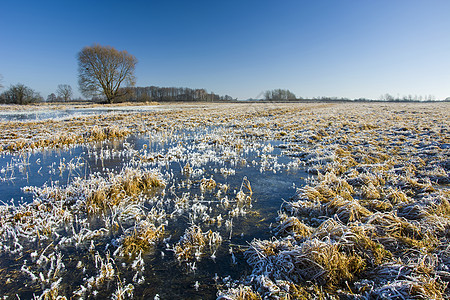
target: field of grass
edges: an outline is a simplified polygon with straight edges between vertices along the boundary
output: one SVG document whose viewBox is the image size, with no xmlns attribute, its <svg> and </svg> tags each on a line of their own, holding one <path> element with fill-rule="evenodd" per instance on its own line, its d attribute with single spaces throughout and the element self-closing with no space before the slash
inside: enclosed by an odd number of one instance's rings
<svg viewBox="0 0 450 300">
<path fill-rule="evenodd" d="M 0 276 L 6 280 L 0 291 L 6 297 L 49 299 L 104 297 L 115 299 L 165 297 L 154 287 L 153 274 L 161 262 L 180 266 L 193 292 L 185 297 L 196 299 L 449 299 L 450 261 L 450 103 L 307 103 L 275 104 L 218 104 L 174 105 L 171 109 L 157 112 L 137 111 L 56 120 L 0 122 L 0 149 L 4 157 L 23 157 L 28 165 L 31 153 L 50 153 L 83 147 L 100 149 L 96 157 L 103 163 L 104 157 L 116 158 L 123 166 L 118 172 L 104 167 L 102 172 L 75 176 L 63 184 L 23 187 L 23 191 L 34 194 L 31 203 L 10 203 L 4 198 L 0 210 Z M 267 212 L 256 205 L 258 177 L 244 172 L 252 166 L 271 181 L 300 170 L 309 174 L 271 214 L 278 215 L 273 224 L 264 224 L 264 237 L 254 237 L 237 245 L 240 236 L 250 236 Z M 209 265 L 205 261 L 235 269 L 232 274 L 199 279 L 189 274 L 201 274 Z M 138 149 L 132 148 L 126 138 L 144 136 L 149 142 Z M 13 177 L 6 164 L 0 167 L 3 181 Z M 83 162 L 79 161 L 72 166 L 60 163 L 59 168 L 84 169 Z M 110 149 L 108 143 L 120 143 L 118 150 Z M 238 226 L 249 223 L 245 231 Z"/>
</svg>

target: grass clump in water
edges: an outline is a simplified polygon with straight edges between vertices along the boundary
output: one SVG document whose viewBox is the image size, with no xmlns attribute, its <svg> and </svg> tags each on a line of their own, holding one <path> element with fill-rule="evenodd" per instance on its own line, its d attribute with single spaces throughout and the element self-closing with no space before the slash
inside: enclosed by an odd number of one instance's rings
<svg viewBox="0 0 450 300">
<path fill-rule="evenodd" d="M 157 227 L 154 224 L 142 221 L 130 234 L 125 236 L 122 240 L 121 245 L 118 249 L 120 254 L 129 258 L 135 257 L 137 255 L 141 252 L 144 253 L 148 251 L 154 244 L 164 236 L 164 224 Z"/>
<path fill-rule="evenodd" d="M 238 300 L 260 300 L 262 299 L 260 295 L 252 290 L 251 287 L 247 286 L 240 285 L 237 287 L 231 287 L 225 291 L 220 292 L 218 298 L 217 296 L 217 300 L 225 300 L 229 299 Z"/>
<path fill-rule="evenodd" d="M 312 281 L 324 286 L 331 287 L 341 284 L 346 281 L 351 281 L 360 273 L 364 270 L 366 265 L 364 260 L 358 254 L 347 254 L 341 251 L 339 245 L 314 239 L 309 239 L 299 244 L 295 244 L 285 240 L 277 240 L 267 241 L 255 240 L 250 244 L 250 248 L 245 254 L 250 265 L 254 268 L 253 275 L 264 275 L 274 280 L 288 280 L 297 284 Z"/>
<path fill-rule="evenodd" d="M 207 251 L 211 252 L 215 251 L 222 242 L 222 238 L 218 232 L 213 232 L 210 230 L 204 233 L 202 231 L 200 227 L 196 225 L 193 225 L 186 229 L 185 234 L 181 237 L 179 242 L 175 245 L 174 249 L 176 257 L 180 261 L 189 261 L 193 259 L 200 260 L 201 256 Z"/>
<path fill-rule="evenodd" d="M 92 187 L 91 190 L 86 199 L 86 208 L 89 213 L 102 212 L 120 204 L 124 199 L 136 196 L 141 193 L 147 193 L 158 187 L 165 187 L 165 182 L 158 173 L 151 171 L 146 171 L 141 169 L 127 168 L 117 175 L 110 174 L 108 180 L 99 177 L 93 178 L 95 182 L 92 183 L 98 187 Z"/>
</svg>

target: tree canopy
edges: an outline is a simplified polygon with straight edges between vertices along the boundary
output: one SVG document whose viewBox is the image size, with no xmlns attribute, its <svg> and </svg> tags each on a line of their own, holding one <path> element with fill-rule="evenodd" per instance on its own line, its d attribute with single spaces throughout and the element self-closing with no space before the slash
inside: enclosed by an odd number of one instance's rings
<svg viewBox="0 0 450 300">
<path fill-rule="evenodd" d="M 123 92 L 127 89 L 120 89 L 122 82 L 127 86 L 134 86 L 135 82 L 134 72 L 137 59 L 132 55 L 125 51 L 119 51 L 112 47 L 96 45 L 84 47 L 78 54 L 79 80 L 80 90 L 85 97 L 97 96 L 102 93 L 110 104 L 118 98 L 123 96 Z"/>
</svg>

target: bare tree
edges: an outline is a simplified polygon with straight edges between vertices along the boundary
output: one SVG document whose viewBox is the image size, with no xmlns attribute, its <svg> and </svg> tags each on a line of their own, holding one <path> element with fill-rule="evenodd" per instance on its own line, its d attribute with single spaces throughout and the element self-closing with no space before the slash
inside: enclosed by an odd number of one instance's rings
<svg viewBox="0 0 450 300">
<path fill-rule="evenodd" d="M 393 96 L 388 93 L 385 94 L 380 96 L 380 100 L 385 101 L 393 101 L 395 99 L 394 96 Z M 411 98 L 411 95 L 410 96 Z"/>
<path fill-rule="evenodd" d="M 70 100 L 73 95 L 72 89 L 70 85 L 66 84 L 59 84 L 57 88 L 57 94 L 59 98 L 60 98 L 66 102 Z"/>
<path fill-rule="evenodd" d="M 135 82 L 134 71 L 137 60 L 133 55 L 129 54 L 125 51 L 119 51 L 112 47 L 96 45 L 84 47 L 78 54 L 79 80 L 80 90 L 85 97 L 95 96 L 102 92 L 110 104 L 118 98 L 122 96 L 123 90 L 119 89 L 122 82 L 127 86 L 134 86 Z"/>
<path fill-rule="evenodd" d="M 32 103 L 39 102 L 43 101 L 43 100 L 39 93 L 36 92 L 32 89 L 24 85 L 19 83 L 19 84 L 12 86 L 0 96 L 3 103 L 17 104 L 24 105 Z"/>
<path fill-rule="evenodd" d="M 4 88 L 2 87 L 4 87 L 2 83 L 3 79 L 3 77 L 0 73 L 0 90 Z"/>
<path fill-rule="evenodd" d="M 56 102 L 57 98 L 57 97 L 54 93 L 50 93 L 52 94 L 49 94 L 47 98 L 47 102 Z"/>
</svg>

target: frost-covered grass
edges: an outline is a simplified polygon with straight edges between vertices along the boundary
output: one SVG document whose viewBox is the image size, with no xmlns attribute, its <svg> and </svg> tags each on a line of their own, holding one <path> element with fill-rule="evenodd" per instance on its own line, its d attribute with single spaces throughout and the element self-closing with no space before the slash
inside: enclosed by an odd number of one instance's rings
<svg viewBox="0 0 450 300">
<path fill-rule="evenodd" d="M 286 131 L 286 152 L 300 160 L 315 177 L 311 179 L 309 184 L 298 189 L 297 195 L 283 205 L 273 240 L 254 240 L 246 254 L 248 263 L 253 266 L 253 273 L 240 283 L 228 284 L 230 290 L 223 295 L 235 295 L 234 291 L 241 284 L 252 282 L 247 286 L 263 297 L 275 298 L 296 297 L 301 289 L 303 298 L 339 297 L 354 298 L 442 299 L 449 297 L 448 285 L 450 266 L 447 254 L 450 234 L 449 203 L 450 199 L 449 182 L 450 156 L 449 111 L 445 104 L 438 112 L 423 105 L 380 105 L 341 105 L 340 110 L 325 113 L 320 111 L 309 117 L 297 119 L 304 126 L 296 124 Z M 313 284 L 319 286 L 320 290 L 310 288 Z M 238 300 L 240 296 L 228 296 Z"/>
<path fill-rule="evenodd" d="M 7 204 L 0 206 L 0 254 L 3 258 L 16 261 L 16 265 L 0 270 L 2 277 L 8 278 L 2 291 L 11 297 L 17 292 L 43 299 L 104 297 L 116 299 L 159 295 L 147 293 L 155 254 L 182 266 L 187 275 L 195 273 L 204 261 L 223 261 L 223 255 L 233 264 L 249 264 L 250 274 L 216 279 L 219 299 L 312 299 L 353 298 L 444 299 L 450 296 L 447 284 L 450 279 L 450 192 L 448 188 L 450 163 L 449 105 L 445 103 L 428 104 L 391 104 L 313 103 L 308 104 L 217 104 L 170 111 L 127 113 L 87 118 L 79 117 L 62 121 L 16 122 L 0 122 L 1 134 L 0 145 L 5 153 L 23 153 L 83 145 L 89 149 L 95 144 L 113 140 L 122 142 L 125 137 L 143 135 L 151 141 L 138 150 L 126 144 L 119 150 L 101 147 L 98 151 L 88 150 L 89 155 L 99 161 L 114 159 L 123 161 L 124 168 L 116 172 L 105 168 L 102 172 L 71 178 L 66 185 L 31 186 L 24 189 L 34 195 L 34 202 L 17 205 Z M 256 194 L 254 178 L 240 174 L 240 169 L 253 167 L 266 177 L 277 178 L 283 172 L 308 171 L 310 176 L 280 208 L 277 223 L 266 227 L 271 238 L 254 240 L 242 245 L 231 244 L 237 223 L 255 219 L 259 212 L 253 209 Z M 2 179 L 12 181 L 14 166 L 2 166 Z M 78 167 L 62 162 L 53 170 Z M 16 289 L 20 281 L 28 282 L 24 292 Z M 237 249 L 246 249 L 240 262 L 237 257 Z M 196 281 L 191 284 L 197 292 L 203 284 Z M 239 183 L 229 184 L 235 176 Z M 282 155 L 274 155 L 275 150 L 282 151 Z"/>
</svg>

